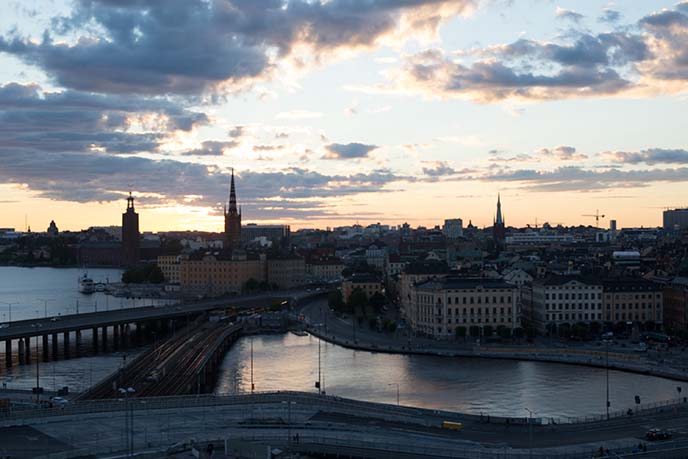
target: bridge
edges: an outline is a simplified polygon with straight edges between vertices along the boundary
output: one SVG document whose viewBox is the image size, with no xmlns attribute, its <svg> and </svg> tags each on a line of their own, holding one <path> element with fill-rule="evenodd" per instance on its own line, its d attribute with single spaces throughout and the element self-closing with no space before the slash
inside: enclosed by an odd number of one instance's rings
<svg viewBox="0 0 688 459">
<path fill-rule="evenodd" d="M 19 364 L 31 364 L 32 339 L 36 350 L 41 346 L 42 361 L 57 360 L 60 354 L 60 343 L 63 349 L 62 356 L 66 359 L 73 355 L 78 357 L 82 348 L 82 331 L 89 331 L 94 353 L 125 348 L 134 341 L 141 343 L 144 334 L 165 333 L 178 322 L 186 323 L 201 314 L 212 310 L 234 308 L 238 310 L 268 306 L 275 302 L 291 301 L 295 303 L 313 296 L 322 295 L 322 291 L 297 290 L 266 293 L 208 300 L 191 303 L 153 307 L 129 308 L 12 322 L 0 328 L 0 341 L 5 342 L 5 365 L 10 368 L 13 363 L 13 352 L 16 346 Z"/>
</svg>

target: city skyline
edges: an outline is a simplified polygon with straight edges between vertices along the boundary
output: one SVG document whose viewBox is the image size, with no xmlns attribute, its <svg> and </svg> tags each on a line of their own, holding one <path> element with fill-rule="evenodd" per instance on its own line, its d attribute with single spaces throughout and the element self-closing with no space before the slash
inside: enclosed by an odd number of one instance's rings
<svg viewBox="0 0 688 459">
<path fill-rule="evenodd" d="M 134 189 L 143 231 L 192 230 L 222 231 L 230 168 L 235 168 L 245 222 L 290 224 L 294 229 L 376 222 L 433 226 L 455 217 L 480 227 L 492 225 L 497 194 L 501 193 L 507 225 L 522 227 L 538 223 L 595 225 L 590 217 L 597 209 L 622 227 L 661 226 L 664 208 L 685 207 L 688 155 L 683 125 L 688 74 L 683 60 L 688 29 L 688 2 L 573 2 L 431 1 L 413 0 L 400 5 L 372 1 L 359 11 L 351 11 L 345 2 L 308 3 L 296 1 L 283 8 L 267 4 L 251 8 L 240 2 L 231 10 L 223 3 L 171 2 L 163 10 L 134 4 L 116 8 L 104 1 L 57 2 L 49 10 L 40 2 L 15 4 L 0 22 L 0 112 L 6 141 L 0 149 L 1 226 L 42 230 L 54 219 L 63 231 L 117 224 L 128 192 Z"/>
</svg>

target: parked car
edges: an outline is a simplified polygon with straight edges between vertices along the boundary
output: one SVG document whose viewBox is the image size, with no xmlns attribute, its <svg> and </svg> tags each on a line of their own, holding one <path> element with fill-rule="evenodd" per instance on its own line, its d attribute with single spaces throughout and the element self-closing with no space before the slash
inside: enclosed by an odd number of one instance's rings
<svg viewBox="0 0 688 459">
<path fill-rule="evenodd" d="M 672 438 L 672 434 L 668 431 L 663 429 L 659 429 L 655 428 L 650 430 L 646 433 L 646 439 L 649 441 L 667 440 Z"/>
</svg>

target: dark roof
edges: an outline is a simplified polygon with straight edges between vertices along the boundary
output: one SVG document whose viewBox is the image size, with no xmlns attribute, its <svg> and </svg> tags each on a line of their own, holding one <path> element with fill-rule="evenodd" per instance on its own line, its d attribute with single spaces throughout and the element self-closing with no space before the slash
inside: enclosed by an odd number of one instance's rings
<svg viewBox="0 0 688 459">
<path fill-rule="evenodd" d="M 563 285 L 568 283 L 572 281 L 577 281 L 584 284 L 589 285 L 602 285 L 601 279 L 590 276 L 578 275 L 552 275 L 544 279 L 536 281 L 535 283 L 543 285 Z"/>
<path fill-rule="evenodd" d="M 660 291 L 661 289 L 659 285 L 653 282 L 639 278 L 623 278 L 621 279 L 605 279 L 602 283 L 604 291 L 615 292 L 649 291 Z"/>
<path fill-rule="evenodd" d="M 457 290 L 464 289 L 489 288 L 490 289 L 517 289 L 514 285 L 508 283 L 501 279 L 487 278 L 474 278 L 452 277 L 448 277 L 443 279 L 436 279 L 430 280 L 416 284 L 416 288 L 424 290 L 448 290 L 453 289 Z"/>
<path fill-rule="evenodd" d="M 442 262 L 434 261 L 417 261 L 413 262 L 406 266 L 404 272 L 408 274 L 444 274 L 449 272 L 450 270 L 446 263 Z"/>
<path fill-rule="evenodd" d="M 352 283 L 375 283 L 380 282 L 379 278 L 372 274 L 368 274 L 362 273 L 360 274 L 355 274 L 345 280 Z"/>
</svg>

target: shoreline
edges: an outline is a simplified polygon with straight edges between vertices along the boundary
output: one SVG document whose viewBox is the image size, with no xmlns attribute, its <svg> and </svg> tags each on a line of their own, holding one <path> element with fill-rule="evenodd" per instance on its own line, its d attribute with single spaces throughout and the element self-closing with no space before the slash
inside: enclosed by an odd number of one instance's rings
<svg viewBox="0 0 688 459">
<path fill-rule="evenodd" d="M 608 365 L 604 362 L 598 362 L 594 360 L 593 355 L 587 354 L 566 354 L 559 356 L 545 354 L 554 349 L 543 349 L 541 353 L 535 352 L 505 352 L 497 348 L 483 347 L 480 351 L 459 349 L 453 350 L 442 350 L 422 348 L 408 349 L 404 347 L 389 345 L 385 347 L 342 339 L 333 335 L 328 335 L 312 327 L 305 326 L 304 330 L 316 337 L 330 343 L 351 349 L 372 352 L 406 355 L 419 355 L 441 357 L 483 358 L 522 361 L 532 361 L 582 366 L 605 369 L 606 368 L 619 371 L 663 378 L 679 382 L 688 382 L 688 374 L 657 369 L 636 367 L 617 360 L 610 360 Z"/>
</svg>

